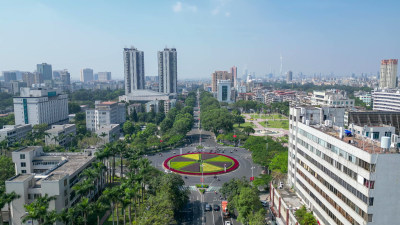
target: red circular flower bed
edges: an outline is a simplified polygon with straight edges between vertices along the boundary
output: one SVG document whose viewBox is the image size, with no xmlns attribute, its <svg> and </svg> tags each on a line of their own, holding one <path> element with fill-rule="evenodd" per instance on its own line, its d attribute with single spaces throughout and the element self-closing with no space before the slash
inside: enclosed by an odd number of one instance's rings
<svg viewBox="0 0 400 225">
<path fill-rule="evenodd" d="M 181 174 L 192 175 L 212 175 L 228 173 L 238 168 L 239 162 L 234 158 L 226 155 L 215 153 L 189 153 L 173 156 L 165 160 L 163 164 L 165 168 L 173 172 Z M 206 167 L 206 171 L 200 172 Z M 226 167 L 226 172 L 225 171 L 224 167 Z"/>
</svg>

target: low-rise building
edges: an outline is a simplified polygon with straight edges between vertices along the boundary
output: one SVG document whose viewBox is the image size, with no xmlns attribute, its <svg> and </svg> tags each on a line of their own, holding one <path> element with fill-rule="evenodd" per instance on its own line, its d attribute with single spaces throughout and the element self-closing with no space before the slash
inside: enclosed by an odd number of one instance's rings
<svg viewBox="0 0 400 225">
<path fill-rule="evenodd" d="M 97 131 L 100 127 L 104 125 L 117 124 L 123 124 L 126 120 L 125 103 L 109 102 L 104 102 L 96 101 L 95 109 L 86 109 L 86 125 L 87 129 L 93 131 Z"/>
<path fill-rule="evenodd" d="M 92 152 L 72 153 L 62 152 L 64 153 L 44 153 L 42 147 L 38 146 L 33 146 L 20 149 L 12 153 L 12 159 L 15 165 L 17 175 L 11 178 L 5 182 L 6 192 L 10 193 L 13 191 L 21 197 L 11 202 L 10 206 L 12 225 L 31 224 L 30 220 L 24 224 L 22 220 L 27 214 L 26 210 L 24 206 L 31 203 L 38 197 L 47 195 L 56 197 L 55 200 L 50 201 L 49 210 L 54 210 L 58 213 L 76 204 L 82 196 L 72 189 L 83 177 L 78 176 L 96 160 Z M 97 192 L 103 188 L 105 183 L 104 172 L 100 173 L 93 191 L 86 197 L 93 198 Z M 60 222 L 55 222 L 56 225 L 64 224 Z"/>
<path fill-rule="evenodd" d="M 400 133 L 400 111 L 346 111 L 344 119 L 345 126 L 349 126 L 352 124 L 364 127 L 365 126 L 378 126 L 387 125 L 392 126 L 396 129 L 395 133 L 399 135 Z"/>
<path fill-rule="evenodd" d="M 97 131 L 96 129 L 96 134 L 101 138 L 104 144 L 107 143 L 109 143 L 118 140 L 120 136 L 120 128 L 119 124 L 111 124 L 109 125 L 102 125 Z"/>
<path fill-rule="evenodd" d="M 65 124 L 63 125 L 52 125 L 52 128 L 46 131 L 49 134 L 45 136 L 45 144 L 48 145 L 58 145 L 65 146 L 69 144 L 73 139 L 76 134 L 76 125 L 74 124 Z"/>
<path fill-rule="evenodd" d="M 0 141 L 7 140 L 9 144 L 19 141 L 27 136 L 28 133 L 32 131 L 32 125 L 28 124 L 24 124 L 20 125 L 4 125 L 2 130 L 1 128 L 0 131 Z"/>
<path fill-rule="evenodd" d="M 298 223 L 297 219 L 295 216 L 295 211 L 301 208 L 305 203 L 301 199 L 295 192 L 286 186 L 282 186 L 281 188 L 275 188 L 271 181 L 270 186 L 270 208 L 274 216 L 273 217 L 277 225 L 297 225 Z"/>
<path fill-rule="evenodd" d="M 319 91 L 314 91 L 311 100 L 311 104 L 314 105 L 324 106 L 333 107 L 346 107 L 350 108 L 354 107 L 354 103 L 355 101 L 354 99 L 350 99 L 347 97 L 347 93 L 345 91 L 341 90 L 331 89 L 333 90 Z"/>
<path fill-rule="evenodd" d="M 400 90 L 398 89 L 385 89 L 381 90 L 377 90 L 373 92 L 373 110 L 380 111 L 388 111 L 399 112 L 400 110 Z"/>
</svg>

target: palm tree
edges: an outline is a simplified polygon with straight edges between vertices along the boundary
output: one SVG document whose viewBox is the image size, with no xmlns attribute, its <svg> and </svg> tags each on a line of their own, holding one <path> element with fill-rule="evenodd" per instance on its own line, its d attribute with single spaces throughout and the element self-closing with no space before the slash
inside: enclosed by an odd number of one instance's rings
<svg viewBox="0 0 400 225">
<path fill-rule="evenodd" d="M 77 208 L 78 210 L 81 214 L 83 218 L 84 225 L 88 224 L 87 223 L 87 219 L 88 215 L 92 213 L 92 208 L 88 206 L 90 206 L 89 199 L 87 197 L 83 197 L 79 203 L 78 202 Z"/>
<path fill-rule="evenodd" d="M 117 221 L 117 225 L 119 224 L 119 220 L 118 203 L 120 195 L 120 191 L 118 186 L 116 186 L 112 188 L 106 188 L 102 196 L 107 202 L 111 203 L 112 216 L 113 220 L 113 225 L 114 225 L 114 218 L 115 220 L 114 211 L 116 210 L 114 210 L 116 207 Z"/>
<path fill-rule="evenodd" d="M 12 224 L 11 211 L 11 209 L 10 204 L 15 200 L 21 197 L 19 196 L 21 195 L 16 194 L 14 191 L 10 193 L 5 193 L 4 196 L 4 202 L 8 205 L 9 219 L 9 224 Z"/>
<path fill-rule="evenodd" d="M 120 158 L 120 177 L 123 178 L 123 157 L 126 153 L 126 143 L 123 141 L 118 141 L 116 145 L 116 150 L 118 151 Z"/>
<path fill-rule="evenodd" d="M 31 220 L 33 224 L 33 220 L 36 220 L 38 223 L 38 225 L 44 225 L 45 220 L 47 217 L 49 212 L 47 211 L 49 206 L 49 204 L 51 201 L 56 199 L 56 196 L 51 196 L 50 198 L 47 194 L 43 197 L 39 197 L 32 202 L 32 203 L 25 205 L 24 206 L 28 214 L 22 219 L 24 223 L 30 220 Z"/>
<path fill-rule="evenodd" d="M 145 186 L 147 178 L 147 173 L 150 166 L 150 160 L 149 162 L 148 158 L 141 158 L 139 162 L 140 168 L 139 172 L 141 177 L 142 198 L 142 203 L 144 200 L 144 198 Z"/>
<path fill-rule="evenodd" d="M 100 225 L 100 215 L 102 215 L 101 212 L 102 214 L 105 210 L 109 209 L 107 208 L 109 207 L 100 201 L 96 201 L 96 202 L 91 203 L 90 207 L 92 212 L 97 216 L 97 225 Z"/>
</svg>

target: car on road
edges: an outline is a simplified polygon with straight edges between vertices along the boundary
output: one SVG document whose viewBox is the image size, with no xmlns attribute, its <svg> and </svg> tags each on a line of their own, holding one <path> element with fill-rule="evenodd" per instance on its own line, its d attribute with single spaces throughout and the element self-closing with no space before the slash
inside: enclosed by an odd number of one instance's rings
<svg viewBox="0 0 400 225">
<path fill-rule="evenodd" d="M 210 204 L 206 204 L 205 208 L 205 212 L 210 211 L 212 211 L 212 208 Z"/>
<path fill-rule="evenodd" d="M 215 212 L 216 211 L 219 211 L 220 210 L 220 206 L 215 204 L 213 208 Z"/>
<path fill-rule="evenodd" d="M 231 225 L 231 222 L 229 221 L 225 221 L 225 225 Z"/>
</svg>

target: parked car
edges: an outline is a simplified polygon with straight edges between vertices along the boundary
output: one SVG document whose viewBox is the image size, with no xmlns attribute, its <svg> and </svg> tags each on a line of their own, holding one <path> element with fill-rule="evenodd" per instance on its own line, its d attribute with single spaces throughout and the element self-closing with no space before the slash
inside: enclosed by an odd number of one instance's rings
<svg viewBox="0 0 400 225">
<path fill-rule="evenodd" d="M 225 225 L 231 225 L 231 222 L 229 221 L 225 221 Z"/>
<path fill-rule="evenodd" d="M 215 204 L 213 208 L 215 212 L 216 211 L 219 211 L 220 210 L 220 206 Z"/>
</svg>

